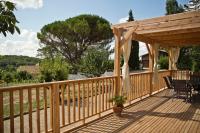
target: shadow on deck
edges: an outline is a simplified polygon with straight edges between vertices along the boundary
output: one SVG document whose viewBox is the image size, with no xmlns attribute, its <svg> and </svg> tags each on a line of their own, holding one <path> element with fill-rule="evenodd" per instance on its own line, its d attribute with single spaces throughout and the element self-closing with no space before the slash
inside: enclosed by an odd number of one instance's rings
<svg viewBox="0 0 200 133">
<path fill-rule="evenodd" d="M 166 90 L 136 103 L 126 108 L 120 118 L 112 114 L 106 117 L 93 122 L 82 127 L 74 131 L 80 133 L 85 132 L 90 133 L 97 132 L 101 133 L 106 132 L 106 133 L 110 132 L 114 133 L 123 132 L 161 132 L 200 132 L 200 96 L 196 96 L 195 101 L 191 103 L 188 103 L 181 99 L 172 98 L 172 93 Z"/>
</svg>

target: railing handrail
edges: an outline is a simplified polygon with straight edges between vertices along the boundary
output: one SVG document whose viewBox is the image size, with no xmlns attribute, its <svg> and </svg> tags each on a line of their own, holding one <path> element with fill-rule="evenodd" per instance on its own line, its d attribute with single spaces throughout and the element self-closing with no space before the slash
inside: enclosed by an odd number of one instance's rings
<svg viewBox="0 0 200 133">
<path fill-rule="evenodd" d="M 16 86 L 4 87 L 0 87 L 0 92 L 2 92 L 11 90 L 15 89 L 14 90 L 26 89 L 31 88 L 46 87 L 50 86 L 54 84 L 60 84 L 67 83 L 71 83 L 78 82 L 76 83 L 90 81 L 105 79 L 114 78 L 117 76 L 103 76 L 105 77 L 100 77 L 90 78 L 84 79 L 72 80 L 56 81 L 51 82 L 39 83 L 32 84 L 26 85 Z"/>
</svg>

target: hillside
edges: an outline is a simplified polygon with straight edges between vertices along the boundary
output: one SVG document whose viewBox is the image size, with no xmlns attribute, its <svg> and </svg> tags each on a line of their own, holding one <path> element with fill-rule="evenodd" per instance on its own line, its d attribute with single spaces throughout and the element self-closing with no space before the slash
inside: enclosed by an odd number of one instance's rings
<svg viewBox="0 0 200 133">
<path fill-rule="evenodd" d="M 39 63 L 40 59 L 38 58 L 31 57 L 25 56 L 9 55 L 0 55 L 0 68 L 4 69 L 5 68 L 8 66 L 12 66 L 16 68 L 23 65 L 34 65 L 38 63 Z"/>
</svg>

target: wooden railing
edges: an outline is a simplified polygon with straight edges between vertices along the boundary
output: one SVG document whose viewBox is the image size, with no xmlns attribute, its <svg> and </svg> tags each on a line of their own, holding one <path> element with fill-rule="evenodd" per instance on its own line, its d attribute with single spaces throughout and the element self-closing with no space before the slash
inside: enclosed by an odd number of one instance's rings
<svg viewBox="0 0 200 133">
<path fill-rule="evenodd" d="M 0 91 L 0 132 L 21 132 L 19 133 L 28 132 L 38 132 L 59 131 L 59 129 L 68 125 L 81 121 L 84 123 L 86 119 L 92 117 L 90 116 L 98 115 L 107 110 L 111 109 L 113 103 L 109 102 L 109 98 L 113 97 L 115 85 L 115 77 L 104 77 L 102 78 L 98 78 L 82 80 L 66 81 L 48 83 L 33 85 L 15 87 L 1 88 Z"/>
<path fill-rule="evenodd" d="M 28 132 L 59 132 L 67 127 L 67 131 L 71 127 L 76 127 L 82 125 L 91 120 L 101 117 L 104 113 L 112 108 L 113 103 L 108 101 L 114 96 L 116 85 L 116 76 L 106 77 L 94 78 L 82 80 L 70 80 L 64 81 L 22 86 L 14 87 L 0 88 L 0 133 L 15 132 L 21 132 L 19 133 Z M 152 74 L 153 73 L 149 72 L 130 74 L 131 82 L 131 88 L 127 94 L 124 94 L 128 97 L 127 103 L 141 97 L 148 95 L 152 92 L 158 91 L 161 89 L 165 88 L 165 84 L 163 80 L 163 76 L 170 75 L 170 71 L 160 71 L 159 74 L 159 83 L 152 87 Z"/>
</svg>

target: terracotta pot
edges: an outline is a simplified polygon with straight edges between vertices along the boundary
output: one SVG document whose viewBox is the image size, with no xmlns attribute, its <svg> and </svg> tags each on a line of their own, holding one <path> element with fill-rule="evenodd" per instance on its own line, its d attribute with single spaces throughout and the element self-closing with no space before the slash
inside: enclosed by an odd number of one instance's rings
<svg viewBox="0 0 200 133">
<path fill-rule="evenodd" d="M 123 107 L 115 107 L 117 106 L 113 107 L 113 111 L 116 116 L 121 116 L 121 112 L 123 111 Z"/>
</svg>

